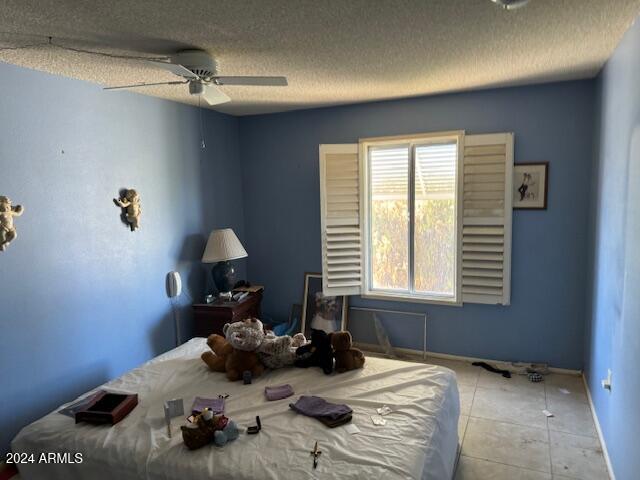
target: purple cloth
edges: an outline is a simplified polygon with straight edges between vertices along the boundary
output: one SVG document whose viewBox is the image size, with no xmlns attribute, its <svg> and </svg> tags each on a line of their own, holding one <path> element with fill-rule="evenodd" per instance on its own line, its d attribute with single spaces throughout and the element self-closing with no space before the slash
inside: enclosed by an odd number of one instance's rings
<svg viewBox="0 0 640 480">
<path fill-rule="evenodd" d="M 322 398 L 315 396 L 306 396 L 302 395 L 295 404 L 291 403 L 289 406 L 294 410 L 304 415 L 317 418 L 322 417 L 334 420 L 339 418 L 344 415 L 352 413 L 352 409 L 348 406 L 344 404 L 334 404 L 328 402 Z"/>
<path fill-rule="evenodd" d="M 265 387 L 265 395 L 269 401 L 280 400 L 288 397 L 294 394 L 293 388 L 288 383 L 283 385 L 270 387 L 269 386 Z"/>
<path fill-rule="evenodd" d="M 199 397 L 195 397 L 193 405 L 191 409 L 193 413 L 200 413 L 206 408 L 210 408 L 214 414 L 220 414 L 224 413 L 224 409 L 225 403 L 224 398 L 217 398 L 211 399 Z"/>
</svg>

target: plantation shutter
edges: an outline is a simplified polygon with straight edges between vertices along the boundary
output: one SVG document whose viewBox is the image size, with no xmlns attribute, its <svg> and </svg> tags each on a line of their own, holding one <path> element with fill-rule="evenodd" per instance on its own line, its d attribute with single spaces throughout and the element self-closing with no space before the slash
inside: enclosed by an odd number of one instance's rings
<svg viewBox="0 0 640 480">
<path fill-rule="evenodd" d="M 463 178 L 462 287 L 463 303 L 475 303 L 509 305 L 510 300 L 512 206 L 513 146 L 513 133 L 508 133 L 481 135 L 466 135 L 464 141 Z"/>
<path fill-rule="evenodd" d="M 320 173 L 322 252 L 323 294 L 332 296 L 360 294 L 362 282 L 362 258 L 360 176 L 360 165 L 358 152 L 359 144 L 320 144 Z"/>
</svg>

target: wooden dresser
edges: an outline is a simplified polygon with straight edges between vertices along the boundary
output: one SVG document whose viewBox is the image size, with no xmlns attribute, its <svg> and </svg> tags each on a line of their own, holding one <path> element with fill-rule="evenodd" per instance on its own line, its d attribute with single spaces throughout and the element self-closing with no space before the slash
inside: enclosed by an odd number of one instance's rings
<svg viewBox="0 0 640 480">
<path fill-rule="evenodd" d="M 222 329 L 224 324 L 242 320 L 246 318 L 253 317 L 260 318 L 261 312 L 262 290 L 258 292 L 250 293 L 246 298 L 239 302 L 216 302 L 209 304 L 193 304 L 194 322 L 194 335 L 200 337 L 207 337 L 212 334 L 224 335 Z"/>
</svg>

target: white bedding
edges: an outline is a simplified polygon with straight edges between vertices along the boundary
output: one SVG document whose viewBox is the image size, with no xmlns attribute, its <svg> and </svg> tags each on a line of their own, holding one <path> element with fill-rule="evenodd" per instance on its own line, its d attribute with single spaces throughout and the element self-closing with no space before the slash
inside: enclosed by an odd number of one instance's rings
<svg viewBox="0 0 640 480">
<path fill-rule="evenodd" d="M 455 373 L 443 367 L 368 357 L 364 369 L 326 377 L 319 368 L 302 369 L 286 368 L 266 373 L 249 385 L 229 382 L 223 374 L 210 372 L 198 356 L 207 349 L 205 339 L 196 338 L 104 385 L 107 389 L 137 392 L 141 402 L 128 417 L 113 427 L 74 424 L 74 420 L 55 411 L 23 429 L 12 442 L 12 451 L 39 454 L 43 452 L 82 452 L 83 464 L 25 464 L 18 467 L 23 479 L 71 480 L 76 479 L 274 479 L 430 479 L 447 480 L 452 478 L 458 442 L 457 431 L 459 399 Z M 225 414 L 245 427 L 255 423 L 255 415 L 260 415 L 263 430 L 257 435 L 242 435 L 235 441 L 223 447 L 210 446 L 191 452 L 183 445 L 179 427 L 184 419 L 173 419 L 173 437 L 168 439 L 162 409 L 163 400 L 182 397 L 188 410 L 195 396 L 211 397 L 228 392 Z M 301 394 L 314 394 L 333 402 L 346 403 L 354 410 L 352 422 L 361 432 L 351 436 L 343 427 L 329 429 L 316 420 L 296 413 L 287 406 Z M 264 386 L 284 384 L 292 384 L 296 395 L 283 400 L 270 402 L 264 398 Z M 386 426 L 374 426 L 370 418 L 376 408 L 386 404 L 394 411 L 386 417 Z M 313 470 L 310 452 L 316 440 L 322 452 L 317 470 Z"/>
</svg>

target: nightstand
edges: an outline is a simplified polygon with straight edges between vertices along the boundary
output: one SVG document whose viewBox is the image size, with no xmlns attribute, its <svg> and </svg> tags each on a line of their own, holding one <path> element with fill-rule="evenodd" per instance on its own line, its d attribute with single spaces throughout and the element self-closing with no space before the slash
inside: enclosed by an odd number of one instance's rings
<svg viewBox="0 0 640 480">
<path fill-rule="evenodd" d="M 261 310 L 262 290 L 249 294 L 246 298 L 239 302 L 215 302 L 208 304 L 193 304 L 194 322 L 194 335 L 200 337 L 207 337 L 212 334 L 216 334 L 223 335 L 223 328 L 224 324 L 242 320 L 246 318 L 253 317 L 260 318 L 261 314 Z"/>
</svg>

